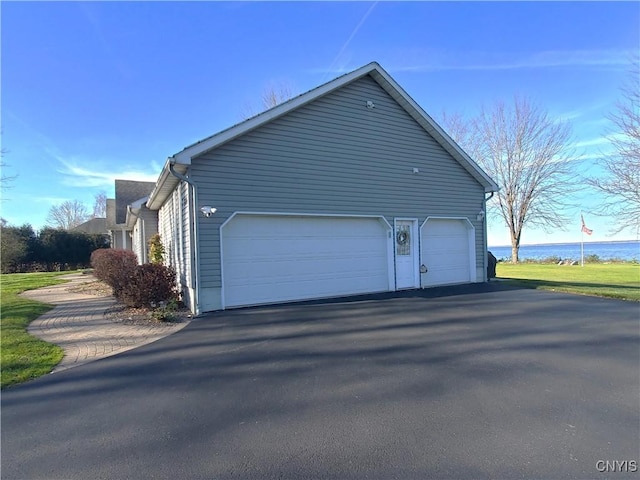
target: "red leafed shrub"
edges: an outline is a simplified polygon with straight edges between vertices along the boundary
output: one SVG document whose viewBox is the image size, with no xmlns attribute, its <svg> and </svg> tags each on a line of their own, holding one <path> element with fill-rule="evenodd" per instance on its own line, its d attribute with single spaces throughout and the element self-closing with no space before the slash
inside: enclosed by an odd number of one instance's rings
<svg viewBox="0 0 640 480">
<path fill-rule="evenodd" d="M 128 289 L 133 274 L 137 266 L 137 257 L 132 251 L 121 249 L 100 249 L 93 252 L 91 256 L 91 265 L 94 269 L 93 273 L 99 280 L 103 281 L 112 287 L 114 296 L 120 300 L 122 292 Z"/>
<path fill-rule="evenodd" d="M 136 266 L 131 275 L 126 288 L 122 290 L 118 298 L 126 305 L 130 307 L 139 307 L 154 308 L 159 306 L 163 302 L 169 302 L 178 298 L 176 287 L 176 275 L 174 269 L 160 264 L 145 264 Z"/>
</svg>

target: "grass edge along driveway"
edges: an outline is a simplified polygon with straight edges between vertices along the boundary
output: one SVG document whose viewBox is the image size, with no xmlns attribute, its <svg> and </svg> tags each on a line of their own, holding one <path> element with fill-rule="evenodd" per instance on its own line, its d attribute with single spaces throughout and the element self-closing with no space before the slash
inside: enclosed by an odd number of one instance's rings
<svg viewBox="0 0 640 480">
<path fill-rule="evenodd" d="M 58 276 L 74 272 L 48 272 L 39 273 L 0 275 L 0 284 L 1 388 L 27 381 L 49 373 L 59 363 L 63 356 L 63 351 L 59 346 L 50 344 L 28 334 L 26 329 L 29 323 L 54 307 L 18 296 L 23 291 L 64 283 Z M 619 264 L 587 264 L 583 267 L 534 264 L 517 264 L 499 263 L 497 267 L 497 277 L 532 288 L 600 296 L 627 300 L 640 301 L 640 265 L 631 263 Z"/>
<path fill-rule="evenodd" d="M 577 265 L 533 264 L 513 264 L 500 262 L 497 266 L 497 277 L 512 282 L 531 288 L 578 294 L 592 295 L 632 301 L 640 301 L 640 265 L 632 263 L 606 264 L 585 264 L 584 267 Z"/>
<path fill-rule="evenodd" d="M 1 350 L 0 359 L 1 363 L 0 388 L 4 389 L 9 386 L 27 381 L 49 373 L 61 360 L 63 356 L 63 349 L 59 346 L 48 343 L 28 334 L 27 329 L 29 323 L 51 309 L 53 305 L 46 304 L 18 296 L 21 292 L 66 282 L 56 277 L 74 272 L 46 272 L 44 273 L 7 274 L 0 275 L 0 334 Z"/>
</svg>

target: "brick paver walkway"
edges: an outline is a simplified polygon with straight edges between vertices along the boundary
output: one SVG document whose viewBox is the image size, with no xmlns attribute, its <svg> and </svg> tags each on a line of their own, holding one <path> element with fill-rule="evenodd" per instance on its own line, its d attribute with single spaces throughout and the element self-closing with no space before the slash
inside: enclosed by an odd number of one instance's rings
<svg viewBox="0 0 640 480">
<path fill-rule="evenodd" d="M 64 350 L 64 357 L 51 373 L 57 372 L 95 360 L 106 357 L 150 343 L 182 329 L 189 323 L 146 325 L 130 325 L 111 321 L 104 315 L 105 311 L 116 303 L 113 297 L 103 297 L 70 292 L 69 287 L 74 284 L 95 281 L 94 277 L 80 274 L 72 274 L 61 277 L 72 282 L 24 292 L 22 295 L 35 300 L 55 305 L 53 309 L 32 322 L 28 327 L 29 333 L 45 341 L 61 346 Z"/>
</svg>

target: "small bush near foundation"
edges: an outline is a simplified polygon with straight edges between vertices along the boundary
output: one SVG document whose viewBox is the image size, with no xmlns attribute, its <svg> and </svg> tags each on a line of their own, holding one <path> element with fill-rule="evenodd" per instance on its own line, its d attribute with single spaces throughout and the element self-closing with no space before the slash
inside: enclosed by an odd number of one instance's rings
<svg viewBox="0 0 640 480">
<path fill-rule="evenodd" d="M 159 234 L 154 234 L 149 241 L 149 249 L 150 263 L 155 264 L 160 264 L 164 263 L 164 258 L 166 253 Z"/>
<path fill-rule="evenodd" d="M 178 301 L 174 299 L 167 302 L 162 302 L 155 308 L 150 312 L 151 317 L 157 321 L 164 322 L 169 322 L 173 320 L 178 309 L 179 305 Z"/>
<path fill-rule="evenodd" d="M 145 308 L 155 308 L 167 303 L 177 301 L 176 282 L 176 276 L 175 272 L 172 268 L 159 264 L 144 264 L 135 267 L 130 277 L 125 289 L 122 290 L 118 298 L 126 305 L 130 307 Z"/>
<path fill-rule="evenodd" d="M 131 251 L 120 249 L 100 249 L 93 252 L 91 256 L 91 265 L 94 270 L 94 276 L 112 287 L 114 296 L 121 300 L 121 294 L 130 288 L 129 286 L 132 277 L 137 266 L 137 256 Z"/>
</svg>

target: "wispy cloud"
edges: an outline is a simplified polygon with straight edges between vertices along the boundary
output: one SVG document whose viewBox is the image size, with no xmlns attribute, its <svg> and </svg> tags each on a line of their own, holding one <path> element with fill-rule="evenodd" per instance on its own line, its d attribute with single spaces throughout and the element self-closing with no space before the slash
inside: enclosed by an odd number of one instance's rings
<svg viewBox="0 0 640 480">
<path fill-rule="evenodd" d="M 600 137 L 591 139 L 580 141 L 575 144 L 575 147 L 578 148 L 595 147 L 610 146 L 611 142 L 609 138 L 605 137 Z"/>
<path fill-rule="evenodd" d="M 59 156 L 55 156 L 62 166 L 57 171 L 64 176 L 62 182 L 66 186 L 95 188 L 98 187 L 113 187 L 115 179 L 123 179 L 143 181 L 156 181 L 161 170 L 154 164 L 147 170 L 129 166 L 121 167 L 117 169 L 110 168 L 77 159 L 66 159 Z"/>
<path fill-rule="evenodd" d="M 518 54 L 506 53 L 473 52 L 463 53 L 435 51 L 413 52 L 411 60 L 402 62 L 391 66 L 390 70 L 411 72 L 457 70 L 504 70 L 527 69 L 566 68 L 587 68 L 598 67 L 605 68 L 629 66 L 633 51 L 626 49 L 599 49 L 597 50 L 560 50 Z M 423 55 L 423 58 L 415 58 Z"/>
<path fill-rule="evenodd" d="M 66 201 L 71 200 L 71 198 L 67 197 L 40 196 L 34 196 L 30 197 L 30 201 L 37 203 L 41 203 L 49 205 L 55 205 L 60 204 Z"/>
<path fill-rule="evenodd" d="M 574 160 L 580 162 L 584 161 L 595 160 L 599 160 L 606 156 L 601 153 L 597 152 L 593 153 L 587 153 L 580 155 L 578 155 Z"/>
<path fill-rule="evenodd" d="M 595 126 L 602 123 L 602 110 L 610 105 L 603 103 L 594 103 L 589 105 L 585 105 L 573 110 L 561 112 L 556 115 L 557 120 L 566 122 L 573 121 L 580 118 L 583 125 L 587 124 L 591 126 Z M 594 115 L 597 117 L 594 119 Z"/>
<path fill-rule="evenodd" d="M 493 71 L 525 69 L 590 68 L 614 68 L 625 69 L 631 65 L 631 59 L 635 51 L 631 49 L 560 50 L 554 50 L 524 53 L 473 51 L 469 52 L 449 51 L 434 49 L 392 49 L 379 55 L 387 69 L 391 72 L 417 72 L 458 71 Z M 321 69 L 316 70 L 328 73 L 341 74 L 351 69 L 344 65 L 338 67 L 335 60 L 328 71 Z M 391 59 L 385 63 L 384 58 Z"/>
</svg>

